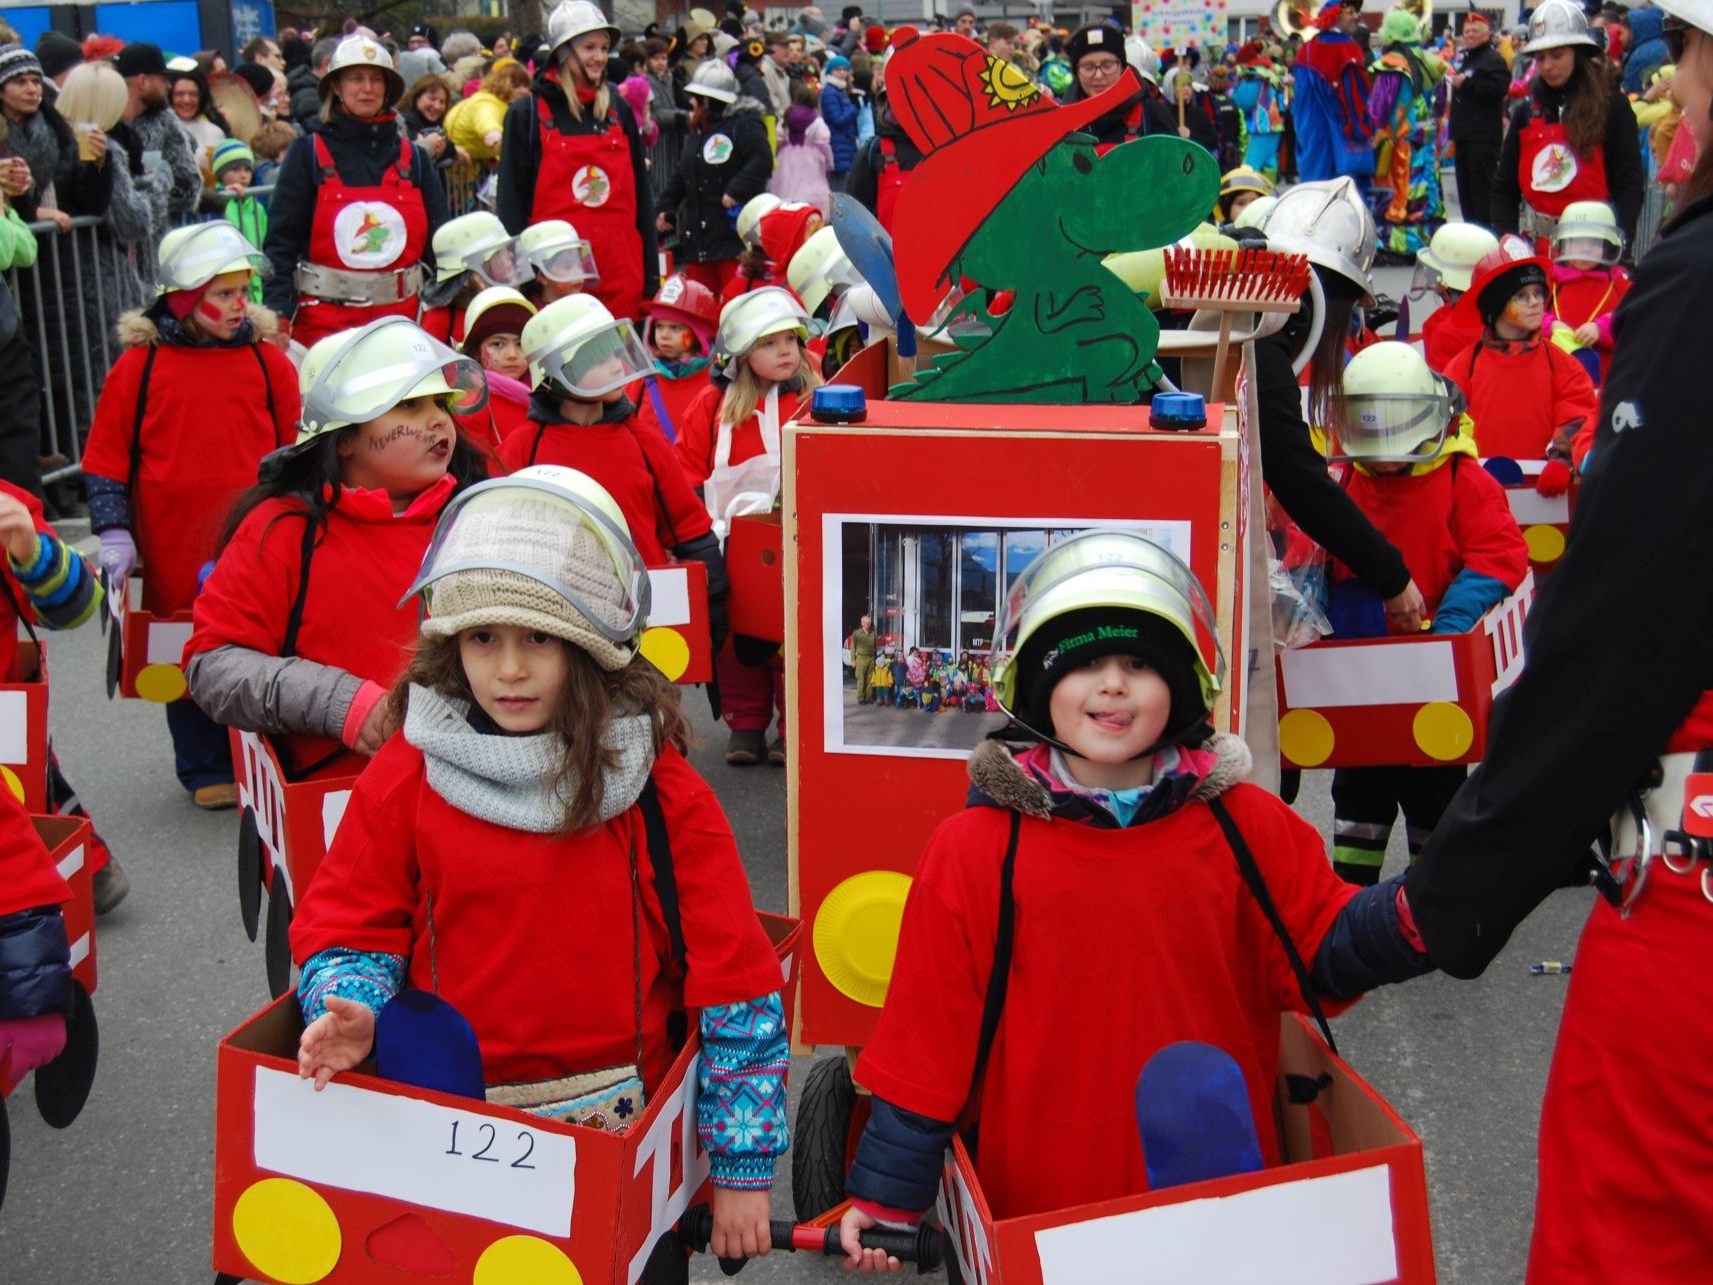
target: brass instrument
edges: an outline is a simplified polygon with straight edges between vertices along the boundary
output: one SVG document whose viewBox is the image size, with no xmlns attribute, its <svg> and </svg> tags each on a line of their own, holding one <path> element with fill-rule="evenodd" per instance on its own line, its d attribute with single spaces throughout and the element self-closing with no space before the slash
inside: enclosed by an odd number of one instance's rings
<svg viewBox="0 0 1713 1285">
<path fill-rule="evenodd" d="M 1268 16 L 1269 24 L 1274 34 L 1282 41 L 1296 36 L 1305 41 L 1313 38 L 1318 32 L 1314 26 L 1315 8 L 1310 0 L 1275 0 Z"/>
</svg>

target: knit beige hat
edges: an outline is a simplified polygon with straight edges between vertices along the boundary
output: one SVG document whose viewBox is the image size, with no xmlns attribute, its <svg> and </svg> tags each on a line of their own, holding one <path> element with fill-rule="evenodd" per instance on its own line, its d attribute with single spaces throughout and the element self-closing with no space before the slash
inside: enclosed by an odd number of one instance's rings
<svg viewBox="0 0 1713 1285">
<path fill-rule="evenodd" d="M 447 508 L 412 593 L 423 592 L 427 613 L 421 632 L 430 637 L 449 636 L 480 625 L 503 624 L 538 630 L 575 642 L 607 672 L 621 669 L 633 659 L 648 607 L 648 578 L 617 505 L 596 482 L 575 470 L 539 466 L 473 487 Z"/>
</svg>

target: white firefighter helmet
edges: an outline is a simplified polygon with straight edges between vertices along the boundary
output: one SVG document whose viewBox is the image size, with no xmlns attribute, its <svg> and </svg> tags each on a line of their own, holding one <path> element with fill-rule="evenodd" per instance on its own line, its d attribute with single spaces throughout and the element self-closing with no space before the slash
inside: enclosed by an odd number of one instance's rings
<svg viewBox="0 0 1713 1285">
<path fill-rule="evenodd" d="M 771 335 L 789 330 L 796 333 L 800 341 L 807 343 L 811 318 L 798 301 L 788 290 L 775 286 L 765 286 L 745 293 L 726 305 L 721 312 L 712 354 L 711 372 L 717 378 L 731 378 L 733 364 L 746 355 L 757 343 Z"/>
<path fill-rule="evenodd" d="M 814 232 L 792 256 L 787 269 L 787 282 L 802 301 L 804 309 L 813 317 L 827 299 L 861 283 L 862 279 L 839 244 L 833 227 L 825 226 Z"/>
<path fill-rule="evenodd" d="M 1345 367 L 1341 388 L 1333 399 L 1327 443 L 1327 458 L 1334 461 L 1418 463 L 1437 457 L 1443 447 L 1453 418 L 1462 412 L 1461 398 L 1452 382 L 1429 369 L 1425 358 L 1415 347 L 1399 341 L 1380 341 L 1361 350 Z"/>
<path fill-rule="evenodd" d="M 1713 34 L 1713 0 L 1655 0 L 1656 6 L 1668 15 L 1667 26 L 1680 25 L 1692 26 L 1704 32 Z"/>
<path fill-rule="evenodd" d="M 697 65 L 685 87 L 685 93 L 696 95 L 727 105 L 735 103 L 739 95 L 739 86 L 733 71 L 718 58 L 706 60 Z"/>
<path fill-rule="evenodd" d="M 432 337 L 405 317 L 391 316 L 322 338 L 306 353 L 298 374 L 302 401 L 298 445 L 332 430 L 373 420 L 403 401 L 424 396 L 445 397 L 447 408 L 461 415 L 475 413 L 487 404 L 487 386 L 480 365 Z"/>
<path fill-rule="evenodd" d="M 496 214 L 489 211 L 477 211 L 448 220 L 435 232 L 432 243 L 435 258 L 437 283 L 453 281 L 467 272 L 475 272 L 486 285 L 518 285 L 531 279 L 533 273 L 517 239 L 511 236 Z"/>
<path fill-rule="evenodd" d="M 218 220 L 172 229 L 163 236 L 157 252 L 157 285 L 160 293 L 198 289 L 219 276 L 242 271 L 267 275 L 267 259 L 230 221 Z"/>
<path fill-rule="evenodd" d="M 1598 49 L 1600 45 L 1591 34 L 1588 20 L 1581 5 L 1574 0 L 1542 0 L 1530 16 L 1528 27 L 1528 40 L 1523 49 L 1524 54 L 1533 54 L 1558 47 L 1583 46 Z"/>
<path fill-rule="evenodd" d="M 539 465 L 471 486 L 444 508 L 419 572 L 400 604 L 421 593 L 425 614 L 423 634 L 444 637 L 484 624 L 513 624 L 567 638 L 584 649 L 604 670 L 620 669 L 632 659 L 650 607 L 650 581 L 619 505 L 595 479 L 572 468 Z"/>
<path fill-rule="evenodd" d="M 1342 275 L 1362 291 L 1365 302 L 1373 303 L 1371 274 L 1376 254 L 1377 236 L 1374 219 L 1355 184 L 1347 175 L 1336 179 L 1300 183 L 1282 194 L 1266 219 L 1264 229 L 1270 248 L 1305 254 L 1312 263 Z"/>
<path fill-rule="evenodd" d="M 1415 298 L 1438 283 L 1461 293 L 1469 290 L 1475 265 L 1499 246 L 1498 238 L 1487 229 L 1476 224 L 1456 221 L 1445 224 L 1434 233 L 1428 247 L 1419 252 L 1410 293 Z"/>
<path fill-rule="evenodd" d="M 534 274 L 562 284 L 596 282 L 600 279 L 590 243 L 579 237 L 576 227 L 564 220 L 553 219 L 531 224 L 518 237 L 519 246 Z"/>
<path fill-rule="evenodd" d="M 523 328 L 521 339 L 533 388 L 550 382 L 580 398 L 598 398 L 653 371 L 653 363 L 629 319 L 615 319 L 599 300 L 590 294 L 575 294 L 556 300 L 539 311 Z"/>
<path fill-rule="evenodd" d="M 387 50 L 372 36 L 356 33 L 341 40 L 335 48 L 326 73 L 318 84 L 319 96 L 325 101 L 338 85 L 340 73 L 350 68 L 363 67 L 377 68 L 384 72 L 387 85 L 386 101 L 389 105 L 402 98 L 406 87 Z"/>
<path fill-rule="evenodd" d="M 598 31 L 605 31 L 609 36 L 611 49 L 616 49 L 621 38 L 621 32 L 597 5 L 586 0 L 563 0 L 549 13 L 547 34 L 551 55 L 555 61 L 580 37 Z"/>
<path fill-rule="evenodd" d="M 1551 248 L 1554 262 L 1579 261 L 1588 260 L 1607 265 L 1615 264 L 1623 252 L 1623 238 L 1612 207 L 1603 201 L 1575 201 L 1564 208 L 1553 234 Z"/>
<path fill-rule="evenodd" d="M 735 225 L 736 232 L 746 246 L 755 247 L 760 246 L 760 223 L 763 217 L 782 204 L 781 199 L 774 194 L 764 192 L 750 199 L 740 208 Z"/>
<path fill-rule="evenodd" d="M 1097 528 L 1054 543 L 1021 573 L 1001 602 L 994 628 L 993 692 L 1002 709 L 1020 722 L 1031 704 L 1030 683 L 1042 658 L 1026 656 L 1027 644 L 1053 620 L 1080 611 L 1136 612 L 1159 618 L 1188 644 L 1204 709 L 1211 709 L 1224 682 L 1225 664 L 1211 605 L 1190 568 L 1167 549 L 1135 532 Z M 1051 728 L 1035 728 L 1036 733 L 1050 732 Z"/>
</svg>

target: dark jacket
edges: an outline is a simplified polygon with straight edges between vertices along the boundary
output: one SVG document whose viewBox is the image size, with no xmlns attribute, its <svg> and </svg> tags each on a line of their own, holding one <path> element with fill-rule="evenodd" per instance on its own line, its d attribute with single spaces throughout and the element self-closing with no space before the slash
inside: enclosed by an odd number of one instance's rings
<svg viewBox="0 0 1713 1285">
<path fill-rule="evenodd" d="M 300 65 L 289 70 L 287 76 L 291 116 L 300 129 L 311 132 L 318 127 L 321 102 L 319 91 L 319 79 L 307 65 Z"/>
<path fill-rule="evenodd" d="M 75 133 L 53 105 L 44 98 L 39 111 L 41 121 L 52 132 L 57 152 L 57 162 L 51 175 L 33 174 L 34 186 L 30 192 L 13 199 L 12 203 L 27 223 L 37 218 L 40 192 L 52 181 L 59 207 L 70 216 L 90 215 L 99 216 L 106 213 L 110 202 L 113 182 L 111 165 L 83 162 L 78 159 Z M 22 154 L 7 146 L 0 150 L 10 154 Z"/>
<path fill-rule="evenodd" d="M 1093 135 L 1098 145 L 1109 147 L 1133 138 L 1155 134 L 1165 134 L 1175 137 L 1177 128 L 1175 110 L 1167 104 L 1157 88 L 1146 85 L 1142 91 L 1083 127 L 1082 132 Z M 1069 103 L 1086 98 L 1079 84 L 1074 84 L 1062 101 Z"/>
<path fill-rule="evenodd" d="M 1409 900 L 1435 960 L 1456 977 L 1475 977 L 1497 956 L 1516 926 L 1558 886 L 1581 882 L 1590 845 L 1713 680 L 1713 523 L 1707 522 L 1708 479 L 1713 476 L 1713 439 L 1707 432 L 1702 366 L 1713 281 L 1713 197 L 1686 206 L 1640 263 L 1614 321 L 1615 347 L 1565 557 L 1540 587 L 1527 624 L 1528 666 L 1496 703 L 1484 758 L 1452 803 L 1408 877 Z M 1651 628 L 1612 628 L 1614 620 L 1636 619 L 1637 604 L 1651 604 L 1658 617 Z"/>
<path fill-rule="evenodd" d="M 844 190 L 852 196 L 872 213 L 878 214 L 879 181 L 889 164 L 881 148 L 883 139 L 891 142 L 899 169 L 908 174 L 924 159 L 924 155 L 884 105 L 878 112 L 877 134 L 858 149 L 847 178 Z"/>
<path fill-rule="evenodd" d="M 857 103 L 850 93 L 829 81 L 823 85 L 820 97 L 820 109 L 822 117 L 829 129 L 834 160 L 832 173 L 839 174 L 847 172 L 853 164 L 857 148 L 858 114 Z"/>
<path fill-rule="evenodd" d="M 745 96 L 726 108 L 719 118 L 687 136 L 679 165 L 661 196 L 661 210 L 674 219 L 679 241 L 679 257 L 688 262 L 707 262 L 738 258 L 744 249 L 722 196 L 733 199 L 732 212 L 766 189 L 773 165 L 761 102 Z M 716 165 L 708 161 L 706 144 L 717 133 L 730 138 L 733 147 L 728 157 Z"/>
<path fill-rule="evenodd" d="M 1399 551 L 1381 534 L 1327 471 L 1326 462 L 1313 445 L 1302 414 L 1301 387 L 1291 368 L 1291 351 L 1308 320 L 1294 317 L 1283 331 L 1255 343 L 1255 353 L 1262 477 L 1285 512 L 1309 538 L 1349 568 L 1364 585 L 1389 599 L 1406 589 L 1412 576 Z"/>
<path fill-rule="evenodd" d="M 314 135 L 294 139 L 280 164 L 270 205 L 268 234 L 263 248 L 273 273 L 264 285 L 264 303 L 285 318 L 294 316 L 298 297 L 293 278 L 296 266 L 308 256 L 320 174 L 315 159 Z M 382 183 L 385 171 L 399 163 L 401 125 L 391 113 L 371 120 L 358 120 L 336 108 L 331 120 L 320 128 L 342 183 L 365 187 Z M 413 145 L 409 180 L 422 190 L 430 238 L 448 217 L 447 196 L 423 148 Z M 422 261 L 432 277 L 433 250 L 425 244 Z"/>
<path fill-rule="evenodd" d="M 733 68 L 739 88 L 739 95 L 753 98 L 762 104 L 767 114 L 772 114 L 771 98 L 765 77 L 757 64 L 741 58 L 736 61 Z"/>
<path fill-rule="evenodd" d="M 604 133 L 609 121 L 595 120 L 590 112 L 574 118 L 563 88 L 543 70 L 535 75 L 531 94 L 513 100 L 506 112 L 497 183 L 497 213 L 509 231 L 519 235 L 531 222 L 541 150 L 539 103 L 546 103 L 554 130 L 566 135 Z M 654 203 L 644 149 L 633 114 L 614 86 L 610 92 L 611 109 L 628 139 L 643 263 L 644 297 L 649 299 L 657 289 L 659 274 Z"/>
<path fill-rule="evenodd" d="M 663 130 L 686 126 L 689 114 L 688 106 L 681 87 L 676 84 L 670 69 L 665 77 L 660 77 L 647 73 L 651 94 L 650 114 Z"/>
<path fill-rule="evenodd" d="M 1468 78 L 1452 90 L 1449 117 L 1449 132 L 1452 140 L 1497 141 L 1502 133 L 1504 118 L 1503 107 L 1510 85 L 1510 72 L 1500 54 L 1490 42 L 1474 49 L 1459 52 L 1453 60 L 1454 67 Z"/>
<path fill-rule="evenodd" d="M 1608 195 L 1627 245 L 1631 242 L 1644 196 L 1645 176 L 1640 152 L 1639 133 L 1634 113 L 1623 93 L 1612 90 L 1602 148 Z M 1489 210 L 1490 226 L 1495 233 L 1519 232 L 1522 191 L 1520 179 L 1521 132 L 1536 112 L 1549 123 L 1558 120 L 1566 96 L 1564 90 L 1553 90 L 1538 75 L 1533 81 L 1530 96 L 1512 111 L 1509 128 L 1505 136 Z"/>
</svg>

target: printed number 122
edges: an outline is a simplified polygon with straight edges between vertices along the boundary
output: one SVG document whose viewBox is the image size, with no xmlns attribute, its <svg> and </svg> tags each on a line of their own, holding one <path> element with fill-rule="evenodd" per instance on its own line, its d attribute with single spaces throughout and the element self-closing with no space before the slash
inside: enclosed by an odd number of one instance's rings
<svg viewBox="0 0 1713 1285">
<path fill-rule="evenodd" d="M 496 1126 L 488 1121 L 476 1126 L 478 1134 L 485 1133 L 485 1140 L 480 1150 L 468 1156 L 473 1160 L 499 1164 L 502 1158 L 488 1154 L 493 1147 L 497 1134 Z M 508 1167 L 518 1169 L 535 1169 L 535 1165 L 527 1162 L 534 1150 L 535 1138 L 531 1131 L 521 1129 L 517 1131 L 517 1140 L 524 1148 Z M 455 1120 L 451 1123 L 450 1145 L 443 1154 L 461 1156 L 466 1154 L 458 1149 L 458 1135 L 459 1121 Z"/>
</svg>

